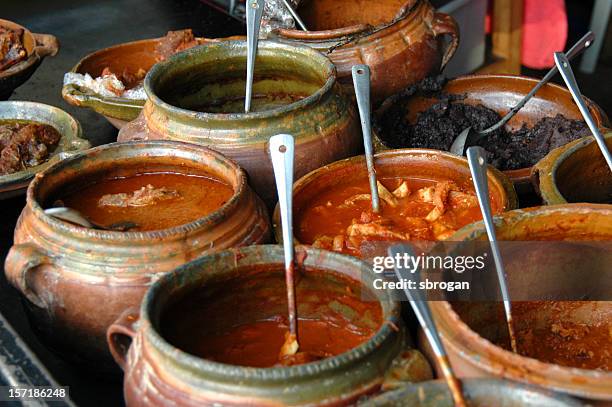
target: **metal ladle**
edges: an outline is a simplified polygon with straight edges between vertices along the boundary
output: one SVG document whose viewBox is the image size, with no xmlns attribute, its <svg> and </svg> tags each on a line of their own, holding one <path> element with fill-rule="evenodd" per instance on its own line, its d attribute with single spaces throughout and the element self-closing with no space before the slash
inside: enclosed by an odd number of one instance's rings
<svg viewBox="0 0 612 407">
<path fill-rule="evenodd" d="M 404 291 L 430 344 L 442 371 L 442 373 L 450 389 L 456 407 L 468 407 L 464 398 L 460 382 L 454 374 L 444 347 L 435 324 L 428 304 L 420 289 L 412 289 L 404 288 Z M 410 280 L 415 282 L 417 288 L 420 280 L 420 274 L 418 270 L 413 270 L 409 271 L 401 268 L 396 264 L 394 268 L 395 274 L 400 281 Z M 393 258 L 408 256 L 413 258 L 415 255 L 411 247 L 403 244 L 399 244 L 390 247 L 388 250 L 388 255 Z"/>
<path fill-rule="evenodd" d="M 43 210 L 45 214 L 67 222 L 72 223 L 87 228 L 112 231 L 126 231 L 138 227 L 138 225 L 129 221 L 121 222 L 113 224 L 107 227 L 93 223 L 78 211 L 74 209 L 66 207 L 55 207 Z"/>
<path fill-rule="evenodd" d="M 289 322 L 289 333 L 286 337 L 280 352 L 281 357 L 296 354 L 299 348 L 297 322 L 298 324 L 295 282 L 294 245 L 293 240 L 292 197 L 294 157 L 294 137 L 287 134 L 279 134 L 270 138 L 269 146 L 278 195 L 281 218 L 284 253 Z"/>
<path fill-rule="evenodd" d="M 263 11 L 265 4 L 265 0 L 247 0 L 246 11 L 247 37 L 247 71 L 246 84 L 245 107 L 245 113 L 249 113 L 251 109 L 255 63 L 258 45 L 258 39 Z"/>
<path fill-rule="evenodd" d="M 553 66 L 549 71 L 524 98 L 507 113 L 500 121 L 486 129 L 479 131 L 470 126 L 463 130 L 457 138 L 453 142 L 449 152 L 460 156 L 464 155 L 467 148 L 478 143 L 482 139 L 486 137 L 504 125 L 516 115 L 520 110 L 539 90 L 543 86 L 553 78 L 558 71 L 557 67 Z M 594 34 L 589 31 L 575 44 L 571 48 L 566 55 L 570 60 L 580 54 L 594 42 Z"/>
<path fill-rule="evenodd" d="M 354 65 L 352 68 L 352 75 L 357 102 L 361 121 L 362 131 L 370 189 L 371 193 L 372 209 L 374 213 L 379 213 L 380 209 L 380 203 L 375 169 L 374 164 L 374 157 L 372 141 L 371 119 L 370 82 L 370 68 L 366 65 Z"/>
<path fill-rule="evenodd" d="M 489 198 L 487 171 L 486 151 L 480 147 L 470 147 L 467 152 L 467 157 L 472 177 L 486 230 L 489 240 L 493 256 L 503 301 L 506 319 L 512 351 L 517 354 L 516 337 L 513 324 L 512 315 L 512 308 L 509 293 L 507 286 L 506 275 L 496 235 Z"/>
<path fill-rule="evenodd" d="M 297 23 L 303 31 L 308 31 L 307 27 L 306 26 L 297 13 L 293 8 L 289 2 L 288 0 L 282 0 L 282 1 L 284 5 Z"/>
<path fill-rule="evenodd" d="M 611 171 L 612 171 L 612 157 L 606 143 L 604 138 L 599 130 L 586 105 L 583 99 L 572 70 L 568 59 L 561 53 L 555 53 L 554 56 L 556 64 L 574 100 L 578 106 L 581 113 L 593 135 Z"/>
</svg>

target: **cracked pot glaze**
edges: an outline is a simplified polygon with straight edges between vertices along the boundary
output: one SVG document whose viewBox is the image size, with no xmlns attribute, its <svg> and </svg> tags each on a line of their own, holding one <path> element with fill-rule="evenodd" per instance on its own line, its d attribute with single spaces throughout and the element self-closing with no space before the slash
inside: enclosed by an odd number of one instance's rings
<svg viewBox="0 0 612 407">
<path fill-rule="evenodd" d="M 237 110 L 225 111 L 222 102 L 243 100 L 246 65 L 246 43 L 242 41 L 225 41 L 189 49 L 155 65 L 147 75 L 144 84 L 148 99 L 140 116 L 120 130 L 118 141 L 161 139 L 170 139 L 205 145 L 224 154 L 233 159 L 247 171 L 252 187 L 270 207 L 275 203 L 276 196 L 272 166 L 267 149 L 269 137 L 283 132 L 295 136 L 295 176 L 299 177 L 327 163 L 357 154 L 362 148 L 359 121 L 355 109 L 336 81 L 336 70 L 331 62 L 321 54 L 307 47 L 298 47 L 263 41 L 259 43 L 254 82 L 254 98 L 258 95 L 273 98 L 279 95 L 294 96 L 298 99 L 262 110 L 246 113 Z"/>
<path fill-rule="evenodd" d="M 586 399 L 593 405 L 609 405 L 612 400 L 612 372 L 568 367 L 542 361 L 516 354 L 496 345 L 475 331 L 487 329 L 486 322 L 491 320 L 491 312 L 468 311 L 470 322 L 463 319 L 447 301 L 435 301 L 430 303 L 434 317 L 454 371 L 460 377 L 497 377 L 534 385 Z M 499 241 L 559 240 L 561 244 L 575 239 L 612 241 L 612 206 L 592 204 L 567 204 L 507 212 L 495 218 L 497 237 Z M 586 288 L 600 297 L 608 295 L 606 281 L 598 277 L 605 268 L 609 267 L 600 249 L 573 261 L 580 262 L 581 273 L 571 273 L 576 267 L 565 261 L 572 256 L 564 257 L 552 252 L 547 253 L 546 246 L 539 246 L 537 253 L 521 252 L 522 258 L 533 259 L 514 268 L 509 255 L 505 260 L 509 289 L 522 290 L 521 295 L 528 291 L 533 298 L 556 298 L 551 296 L 560 293 L 577 297 Z M 467 226 L 456 233 L 450 240 L 462 242 L 487 239 L 483 224 L 479 222 Z M 607 301 L 590 301 L 594 307 L 584 314 L 590 323 L 595 323 L 598 318 L 610 318 L 611 303 Z M 519 274 L 512 272 L 518 270 L 534 277 L 521 279 Z M 544 259 L 554 266 L 546 269 Z M 424 338 L 422 334 L 419 341 L 424 345 Z M 569 247 L 565 247 L 564 253 L 568 252 Z M 582 247 L 583 252 L 590 247 Z"/>
<path fill-rule="evenodd" d="M 385 0 L 373 2 L 366 0 L 312 0 L 303 2 L 298 11 L 310 31 L 304 31 L 293 29 L 273 29 L 269 37 L 285 43 L 307 45 L 329 56 L 338 69 L 339 80 L 352 92 L 351 67 L 356 64 L 367 64 L 371 70 L 372 102 L 377 103 L 432 74 L 442 71 L 454 54 L 459 44 L 459 29 L 454 19 L 448 15 L 436 12 L 429 2 L 424 0 Z M 449 41 L 443 40 L 445 36 L 451 37 Z"/>
<path fill-rule="evenodd" d="M 5 272 L 8 280 L 25 298 L 28 312 L 33 326 L 47 343 L 68 359 L 83 363 L 95 363 L 95 369 L 108 368 L 116 369 L 107 348 L 105 338 L 106 329 L 125 309 L 139 304 L 148 286 L 163 274 L 201 255 L 231 247 L 268 242 L 271 236 L 269 221 L 264 205 L 247 184 L 245 175 L 237 165 L 220 154 L 203 147 L 175 142 L 157 141 L 134 143 L 116 143 L 95 148 L 63 160 L 37 175 L 28 188 L 26 205 L 15 228 L 14 243 L 5 262 Z M 206 172 L 229 184 L 235 192 L 230 200 L 217 210 L 192 222 L 163 230 L 132 232 L 105 231 L 80 227 L 43 214 L 43 207 L 48 207 L 48 200 L 63 188 L 93 177 L 109 174 L 126 176 L 156 170 L 183 173 Z"/>
<path fill-rule="evenodd" d="M 303 247 L 296 247 L 296 257 L 309 275 L 312 270 L 321 271 L 323 276 L 328 273 L 360 282 L 370 301 L 377 301 L 382 311 L 376 332 L 369 339 L 349 351 L 318 361 L 295 366 L 263 368 L 245 367 L 220 363 L 194 356 L 172 345 L 165 339 L 163 322 L 173 315 L 162 317 L 170 305 L 193 292 L 207 296 L 220 284 L 226 287 L 255 268 L 262 273 L 271 266 L 280 273 L 279 277 L 283 283 L 284 255 L 281 246 L 254 246 L 229 250 L 198 259 L 165 276 L 150 288 L 140 308 L 125 313 L 108 331 L 109 345 L 117 361 L 124 369 L 124 392 L 127 405 L 134 406 L 154 405 L 159 406 L 290 406 L 319 405 L 323 406 L 351 404 L 364 395 L 378 391 L 382 386 L 400 381 L 418 381 L 431 379 L 431 370 L 421 354 L 410 346 L 400 315 L 400 303 L 392 301 L 388 292 L 380 290 L 368 290 L 374 277 L 370 267 L 357 259 L 329 252 Z M 354 310 L 350 306 L 344 311 L 355 323 Z M 271 303 L 265 302 L 258 310 L 247 311 L 257 313 L 266 310 Z M 331 305 L 326 303 L 310 309 L 316 312 Z M 345 292 L 342 285 L 337 289 Z M 353 305 L 359 307 L 358 301 Z"/>
</svg>

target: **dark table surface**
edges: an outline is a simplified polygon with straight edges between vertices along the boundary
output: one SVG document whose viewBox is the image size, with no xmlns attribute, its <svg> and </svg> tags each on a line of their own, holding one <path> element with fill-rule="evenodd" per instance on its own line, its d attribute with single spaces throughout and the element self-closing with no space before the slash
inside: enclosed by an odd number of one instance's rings
<svg viewBox="0 0 612 407">
<path fill-rule="evenodd" d="M 117 130 L 102 117 L 93 111 L 68 105 L 61 97 L 63 75 L 80 59 L 93 51 L 119 43 L 162 36 L 169 30 L 192 28 L 197 36 L 216 37 L 245 34 L 242 24 L 216 11 L 196 0 L 105 0 L 89 1 L 67 0 L 40 1 L 30 0 L 2 0 L 1 18 L 14 21 L 26 27 L 33 32 L 52 34 L 60 40 L 60 51 L 57 56 L 47 58 L 28 82 L 17 89 L 10 99 L 36 101 L 57 106 L 73 115 L 82 125 L 85 137 L 95 145 L 116 141 Z M 63 362 L 38 342 L 31 330 L 16 291 L 7 284 L 4 273 L 0 273 L 0 311 L 53 376 L 61 385 L 70 386 L 70 396 L 78 406 L 118 406 L 123 405 L 121 383 L 108 381 L 101 377 L 92 376 L 91 372 L 79 370 Z M 25 202 L 24 196 L 0 202 L 0 259 L 2 263 L 12 243 L 13 230 L 18 216 Z"/>
</svg>

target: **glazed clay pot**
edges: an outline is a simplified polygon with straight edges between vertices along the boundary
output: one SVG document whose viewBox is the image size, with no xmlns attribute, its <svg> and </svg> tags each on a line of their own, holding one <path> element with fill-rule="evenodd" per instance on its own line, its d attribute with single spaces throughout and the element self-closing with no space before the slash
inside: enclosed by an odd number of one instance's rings
<svg viewBox="0 0 612 407">
<path fill-rule="evenodd" d="M 484 321 L 495 319 L 498 326 L 502 320 L 490 313 L 471 314 L 468 324 L 447 301 L 435 301 L 430 304 L 436 323 L 455 373 L 460 377 L 497 377 L 535 385 L 586 399 L 595 404 L 608 405 L 612 400 L 612 372 L 565 367 L 522 356 L 506 350 L 494 344 L 477 333 L 476 329 L 487 329 Z M 612 205 L 568 204 L 507 212 L 496 219 L 497 239 L 503 241 L 558 240 L 560 244 L 574 240 L 599 240 L 612 241 Z M 590 291 L 606 289 L 607 281 L 599 281 L 602 273 L 609 265 L 601 254 L 584 254 L 581 261 L 590 263 L 579 268 L 580 272 L 572 273 L 572 265 L 559 264 L 559 255 L 566 254 L 567 250 L 548 256 L 547 263 L 542 263 L 547 257 L 545 250 L 548 246 L 540 246 L 537 253 L 521 253 L 522 257 L 535 255 L 532 265 L 510 269 L 506 259 L 507 278 L 512 297 L 512 289 L 531 279 L 528 285 L 517 292 L 522 296 L 528 289 L 530 298 L 555 298 L 561 293 L 578 296 L 585 287 Z M 584 314 L 593 324 L 600 318 L 610 322 L 612 310 L 612 303 L 608 301 L 592 301 L 588 312 Z M 480 222 L 467 226 L 456 233 L 450 240 L 462 241 L 487 240 L 485 229 Z M 556 267 L 547 272 L 546 264 L 552 264 Z M 536 319 L 547 313 L 543 306 L 541 315 L 536 315 Z M 463 302 L 467 306 L 474 306 L 479 304 Z M 507 332 L 502 321 L 500 330 Z M 514 270 L 530 274 L 511 273 Z M 604 298 L 610 295 L 608 291 L 603 293 Z M 563 274 L 559 273 L 564 270 L 571 270 Z M 523 323 L 518 319 L 515 324 Z M 420 341 L 424 346 L 424 337 Z"/>
<path fill-rule="evenodd" d="M 562 204 L 570 202 L 601 203 L 612 204 L 612 177 L 608 166 L 594 138 L 589 136 L 580 140 L 575 141 L 552 151 L 532 168 L 532 181 L 536 190 L 540 195 L 544 203 L 550 205 Z M 612 133 L 607 133 L 605 136 L 608 149 L 612 151 Z"/>
<path fill-rule="evenodd" d="M 400 149 L 385 151 L 375 155 L 374 159 L 377 175 L 383 177 L 387 176 L 414 177 L 426 179 L 445 179 L 454 181 L 460 185 L 472 182 L 467 159 L 436 150 L 418 149 Z M 297 226 L 300 221 L 303 210 L 309 206 L 314 197 L 327 190 L 343 184 L 347 179 L 359 177 L 367 178 L 367 169 L 364 156 L 357 156 L 330 164 L 314 171 L 295 182 L 293 190 L 294 220 L 295 239 L 300 240 L 300 235 Z M 517 197 L 512 185 L 504 175 L 493 167 L 489 167 L 488 172 L 489 187 L 493 211 L 497 213 L 518 208 L 518 203 Z M 273 219 L 276 239 L 282 241 L 282 234 L 279 209 L 277 205 Z"/>
<path fill-rule="evenodd" d="M 27 58 L 5 70 L 0 71 L 0 100 L 6 100 L 10 97 L 14 90 L 28 80 L 40 65 L 45 57 L 50 56 L 55 56 L 59 50 L 59 44 L 55 36 L 48 34 L 44 34 L 32 33 L 24 27 L 11 21 L 0 19 L 0 26 L 12 29 L 24 29 L 22 41 L 27 52 Z"/>
<path fill-rule="evenodd" d="M 453 18 L 448 15 L 436 12 L 429 2 L 424 0 L 385 0 L 374 2 L 367 0 L 310 0 L 303 2 L 298 11 L 310 31 L 279 29 L 271 31 L 271 37 L 279 41 L 292 44 L 305 44 L 327 54 L 337 67 L 340 82 L 347 85 L 352 95 L 351 67 L 356 64 L 368 64 L 371 70 L 372 102 L 377 103 L 430 75 L 437 73 L 442 70 L 455 53 L 459 43 L 459 29 Z M 451 40 L 445 41 L 444 36 L 449 36 Z"/>
<path fill-rule="evenodd" d="M 382 309 L 381 323 L 375 334 L 368 340 L 347 352 L 314 362 L 288 367 L 255 368 L 224 364 L 197 357 L 175 347 L 165 339 L 163 323 L 173 316 L 163 314 L 169 305 L 191 292 L 198 291 L 198 295 L 208 296 L 207 291 L 218 293 L 220 285 L 231 288 L 232 280 L 254 276 L 247 284 L 257 292 L 257 273 L 269 274 L 271 265 L 280 282 L 280 297 L 284 299 L 284 254 L 281 246 L 252 246 L 247 248 L 235 249 L 200 258 L 165 276 L 153 285 L 147 293 L 139 311 L 128 312 L 108 329 L 109 346 L 117 361 L 125 369 L 124 390 L 126 403 L 130 406 L 152 405 L 193 406 L 250 406 L 347 405 L 357 400 L 362 395 L 375 392 L 386 382 L 385 375 L 402 380 L 426 380 L 432 374 L 419 352 L 407 347 L 407 337 L 400 318 L 400 304 L 391 300 L 387 291 L 367 289 L 373 278 L 370 266 L 356 259 L 329 252 L 301 247 L 296 247 L 296 258 L 302 258 L 307 275 L 313 269 L 323 271 L 322 279 L 327 272 L 362 282 L 366 301 L 377 301 Z M 274 306 L 277 295 L 275 290 L 269 301 L 262 304 L 259 310 L 245 310 L 250 314 L 265 312 Z M 317 306 L 298 308 L 312 313 L 323 312 L 332 304 L 324 301 Z M 348 317 L 355 323 L 365 316 L 352 309 L 345 312 L 359 316 Z M 230 310 L 227 318 L 234 321 L 241 317 Z M 232 289 L 232 295 L 249 295 L 243 290 L 238 292 Z M 345 292 L 345 285 L 340 285 L 338 296 Z M 286 313 L 286 302 L 281 312 Z"/>
<path fill-rule="evenodd" d="M 469 401 L 469 407 L 511 406 L 532 407 L 579 407 L 584 405 L 568 397 L 533 386 L 528 386 L 504 380 L 490 379 L 469 379 L 460 381 L 464 395 Z M 426 407 L 450 407 L 454 405 L 447 383 L 442 380 L 435 380 L 409 385 L 373 398 L 358 405 L 362 407 L 378 407 L 403 406 Z"/>
<path fill-rule="evenodd" d="M 63 160 L 36 176 L 28 189 L 26 205 L 15 228 L 14 243 L 4 264 L 8 281 L 24 295 L 33 326 L 49 344 L 67 358 L 79 362 L 93 363 L 95 368 L 116 368 L 107 349 L 105 338 L 106 329 L 125 309 L 138 304 L 149 285 L 163 274 L 201 255 L 226 248 L 267 242 L 272 237 L 265 207 L 247 184 L 245 175 L 236 164 L 217 153 L 202 147 L 183 143 L 158 141 L 104 145 Z M 207 216 L 186 224 L 163 230 L 136 232 L 105 231 L 80 227 L 43 214 L 43 207 L 50 204 L 47 200 L 63 188 L 106 174 L 127 175 L 156 169 L 191 174 L 206 172 L 228 183 L 234 190 L 234 196 L 219 209 Z"/>
<path fill-rule="evenodd" d="M 449 94 L 465 95 L 466 99 L 461 102 L 471 104 L 481 104 L 497 112 L 503 116 L 525 96 L 537 83 L 538 79 L 520 76 L 504 75 L 467 75 L 448 81 L 442 91 Z M 568 90 L 558 85 L 549 83 L 542 87 L 522 109 L 507 123 L 506 127 L 512 130 L 518 130 L 525 124 L 529 127 L 533 127 L 538 120 L 545 117 L 553 117 L 560 113 L 569 119 L 579 120 L 583 119 Z M 530 180 L 531 168 L 503 171 L 514 184 L 519 195 L 528 194 L 533 192 Z M 412 96 L 405 106 L 407 119 L 410 123 L 414 123 L 420 113 L 426 110 L 438 101 L 433 98 L 427 98 L 419 96 Z M 601 108 L 588 99 L 586 101 L 592 116 L 599 127 L 604 127 L 609 123 L 606 115 Z M 390 106 L 397 103 L 401 96 L 395 95 L 384 102 L 375 114 L 378 121 L 383 122 L 385 113 Z M 383 143 L 386 137 L 383 131 L 378 133 Z"/>
<path fill-rule="evenodd" d="M 280 96 L 299 95 L 303 98 L 295 102 L 245 114 L 243 108 L 246 61 L 246 43 L 237 41 L 226 41 L 186 50 L 154 66 L 146 77 L 144 85 L 149 98 L 140 117 L 124 127 L 119 134 L 119 141 L 158 139 L 171 139 L 206 145 L 236 160 L 248 173 L 251 185 L 268 205 L 272 206 L 276 199 L 273 171 L 267 147 L 269 137 L 283 132 L 295 136 L 295 176 L 299 177 L 323 165 L 359 153 L 362 144 L 359 125 L 355 109 L 336 82 L 336 71 L 332 63 L 322 55 L 307 47 L 297 47 L 264 41 L 259 43 L 254 82 L 254 95 L 274 99 Z M 223 110 L 224 103 L 233 103 L 235 113 L 209 113 Z"/>
</svg>

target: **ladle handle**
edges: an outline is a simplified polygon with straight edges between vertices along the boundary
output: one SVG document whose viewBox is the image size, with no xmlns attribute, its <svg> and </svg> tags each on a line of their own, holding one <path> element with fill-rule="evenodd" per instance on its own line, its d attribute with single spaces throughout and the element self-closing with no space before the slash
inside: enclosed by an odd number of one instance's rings
<svg viewBox="0 0 612 407">
<path fill-rule="evenodd" d="M 261 20 L 265 4 L 265 0 L 247 0 L 246 9 L 247 39 L 247 73 L 246 84 L 245 107 L 245 111 L 246 113 L 250 112 L 253 89 L 253 82 L 256 56 L 257 52 L 259 31 L 260 31 Z"/>
<path fill-rule="evenodd" d="M 354 65 L 352 68 L 352 75 L 357 102 L 361 121 L 367 167 L 372 200 L 372 208 L 374 213 L 380 212 L 380 203 L 377 185 L 376 174 L 374 165 L 371 120 L 370 73 L 370 68 L 366 65 Z"/>
<path fill-rule="evenodd" d="M 283 3 L 296 22 L 303 31 L 308 31 L 308 30 L 305 24 L 289 2 L 288 0 L 282 0 Z"/>
<path fill-rule="evenodd" d="M 604 138 L 598 128 L 596 123 L 590 113 L 588 107 L 584 101 L 567 57 L 562 53 L 555 53 L 554 56 L 556 64 L 574 100 L 578 106 L 581 113 L 593 135 L 611 171 L 612 171 L 612 156 L 606 145 Z"/>
<path fill-rule="evenodd" d="M 559 72 L 557 66 L 553 66 L 547 73 L 525 97 L 516 105 L 497 123 L 481 132 L 483 134 L 488 134 L 498 129 L 503 126 L 516 115 L 517 112 L 522 109 L 525 105 L 540 89 L 543 86 L 547 83 Z M 593 33 L 589 31 L 565 53 L 566 57 L 570 60 L 579 55 L 592 44 L 595 38 Z"/>
</svg>

